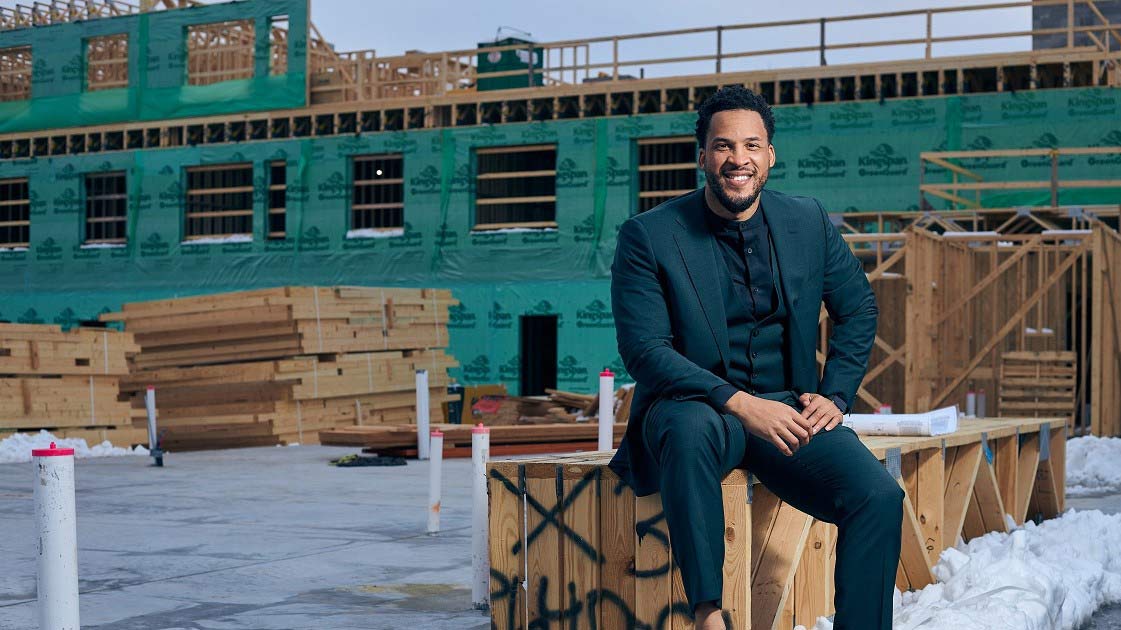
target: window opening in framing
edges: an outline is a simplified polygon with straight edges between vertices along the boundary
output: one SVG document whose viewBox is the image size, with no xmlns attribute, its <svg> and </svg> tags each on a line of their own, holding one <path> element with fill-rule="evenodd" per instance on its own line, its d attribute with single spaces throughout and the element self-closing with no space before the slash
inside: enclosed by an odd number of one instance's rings
<svg viewBox="0 0 1121 630">
<path fill-rule="evenodd" d="M 402 154 L 354 155 L 352 171 L 351 228 L 356 230 L 361 229 L 399 229 L 404 227 L 403 212 L 404 208 L 403 159 Z"/>
<path fill-rule="evenodd" d="M 695 190 L 698 186 L 697 179 L 697 149 L 695 136 L 681 136 L 680 137 L 646 138 L 637 140 L 638 174 L 637 213 L 644 212 L 667 200 Z"/>
<path fill-rule="evenodd" d="M 186 168 L 187 187 L 185 205 L 185 240 L 204 238 L 226 238 L 236 236 L 252 236 L 253 200 L 253 168 L 251 163 L 237 163 Z"/>
<path fill-rule="evenodd" d="M 281 75 L 287 72 L 288 41 L 289 29 L 289 15 L 279 15 L 269 17 L 269 48 L 270 52 L 269 75 Z"/>
<path fill-rule="evenodd" d="M 118 244 L 127 242 L 127 198 L 126 175 L 124 171 L 101 173 L 89 173 L 85 175 L 85 225 L 84 244 Z"/>
<path fill-rule="evenodd" d="M 30 240 L 30 203 L 28 178 L 15 178 L 13 179 L 0 179 L 0 248 L 28 248 Z"/>
<path fill-rule="evenodd" d="M 128 36 L 126 32 L 117 34 L 87 38 L 86 43 L 86 91 L 92 91 L 128 87 Z"/>
<path fill-rule="evenodd" d="M 286 162 L 282 160 L 269 162 L 268 203 L 268 239 L 284 239 L 286 235 L 286 175 L 287 169 Z"/>
<path fill-rule="evenodd" d="M 231 80 L 252 78 L 254 73 L 254 25 L 251 19 L 201 24 L 187 26 L 187 84 L 192 85 L 206 85 Z"/>
<path fill-rule="evenodd" d="M 32 60 L 30 46 L 21 46 L 0 49 L 0 102 L 26 100 L 30 98 L 31 94 Z"/>
<path fill-rule="evenodd" d="M 557 227 L 555 214 L 557 178 L 556 144 L 480 148 L 475 151 L 476 163 L 475 230 L 501 229 L 511 227 L 542 228 Z M 573 180 L 582 176 L 574 166 L 569 175 Z"/>
</svg>

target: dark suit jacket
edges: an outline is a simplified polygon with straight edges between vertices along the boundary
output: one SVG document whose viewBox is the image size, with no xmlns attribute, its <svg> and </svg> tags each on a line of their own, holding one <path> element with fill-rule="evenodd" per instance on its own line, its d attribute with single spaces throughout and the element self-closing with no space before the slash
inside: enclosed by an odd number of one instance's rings
<svg viewBox="0 0 1121 630">
<path fill-rule="evenodd" d="M 702 188 L 628 219 L 620 229 L 612 270 L 612 306 L 620 356 L 636 385 L 627 432 L 610 466 L 640 497 L 658 490 L 658 466 L 643 446 L 642 425 L 647 410 L 658 397 L 706 400 L 711 389 L 726 382 L 730 350 L 724 305 L 717 281 L 719 252 L 702 214 L 708 211 Z M 841 396 L 851 410 L 856 391 L 864 376 L 876 330 L 877 306 L 862 266 L 832 224 L 820 203 L 813 198 L 792 196 L 764 189 L 761 196 L 762 210 L 771 230 L 779 271 L 779 283 L 789 310 L 785 350 L 793 390 Z M 822 301 L 834 323 L 822 379 L 818 379 L 816 356 L 819 311 Z"/>
</svg>

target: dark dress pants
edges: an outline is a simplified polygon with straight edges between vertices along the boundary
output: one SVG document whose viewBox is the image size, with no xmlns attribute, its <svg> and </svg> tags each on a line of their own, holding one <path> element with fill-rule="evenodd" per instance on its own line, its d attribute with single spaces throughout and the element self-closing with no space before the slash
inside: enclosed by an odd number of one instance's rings
<svg viewBox="0 0 1121 630">
<path fill-rule="evenodd" d="M 691 609 L 701 602 L 721 600 L 724 553 L 724 524 L 720 480 L 735 467 L 748 469 L 779 498 L 815 518 L 838 526 L 834 630 L 890 630 L 892 622 L 892 600 L 900 548 L 903 490 L 849 428 L 840 425 L 827 432 L 821 431 L 791 456 L 786 456 L 771 443 L 748 432 L 734 415 L 719 413 L 706 401 L 659 399 L 650 407 L 644 420 L 644 443 L 660 466 L 660 491 L 675 562 L 680 567 L 684 589 Z"/>
</svg>

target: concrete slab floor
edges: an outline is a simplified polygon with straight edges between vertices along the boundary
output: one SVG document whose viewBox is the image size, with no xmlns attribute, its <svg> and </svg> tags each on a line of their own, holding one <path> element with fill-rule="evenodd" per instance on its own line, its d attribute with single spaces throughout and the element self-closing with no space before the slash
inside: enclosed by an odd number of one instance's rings
<svg viewBox="0 0 1121 630">
<path fill-rule="evenodd" d="M 150 467 L 151 459 L 138 457 L 78 460 L 76 467 L 82 627 L 92 630 L 217 630 L 390 629 L 481 630 L 490 626 L 486 615 L 471 608 L 470 459 L 445 459 L 441 535 L 426 536 L 428 463 L 411 461 L 404 467 L 339 469 L 326 462 L 356 449 L 310 446 L 170 454 L 163 469 Z M 0 475 L 0 630 L 36 629 L 35 534 L 32 464 L 1 464 Z M 1121 494 L 1068 500 L 1070 508 L 1121 513 Z M 1084 630 L 1121 629 L 1121 606 L 1102 609 Z"/>
<path fill-rule="evenodd" d="M 428 463 L 410 461 L 406 467 L 336 468 L 327 464 L 330 459 L 357 451 L 351 448 L 301 446 L 169 454 L 162 469 L 150 467 L 151 459 L 138 457 L 76 460 L 81 620 L 84 628 L 102 630 L 213 630 L 386 629 L 415 628 L 457 630 L 490 628 L 487 615 L 471 607 L 470 459 L 449 459 L 444 462 L 441 535 L 426 536 Z M 36 629 L 36 548 L 31 464 L 2 464 L 0 474 L 0 629 L 13 630 Z"/>
</svg>

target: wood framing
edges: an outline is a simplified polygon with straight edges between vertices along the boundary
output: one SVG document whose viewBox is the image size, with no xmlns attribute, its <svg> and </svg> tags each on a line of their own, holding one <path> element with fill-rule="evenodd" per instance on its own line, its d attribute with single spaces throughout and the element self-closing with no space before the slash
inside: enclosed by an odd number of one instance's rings
<svg viewBox="0 0 1121 630">
<path fill-rule="evenodd" d="M 1094 393 L 1091 399 L 1091 423 L 1094 434 L 1100 436 L 1121 436 L 1121 370 L 1121 239 L 1116 232 L 1096 227 L 1093 233 L 1092 291 L 1094 296 L 1091 309 L 1092 327 L 1095 332 L 1095 341 L 1092 345 L 1090 388 Z"/>
<path fill-rule="evenodd" d="M 922 208 L 932 208 L 931 198 L 949 202 L 952 209 L 978 209 L 985 206 L 985 192 L 1006 193 L 1012 191 L 1048 190 L 1050 194 L 1050 206 L 1058 206 L 1060 189 L 1113 189 L 1121 187 L 1121 180 L 1108 168 L 1101 169 L 1101 178 L 1073 180 L 1061 178 L 1060 167 L 1071 160 L 1062 161 L 1061 157 L 1121 155 L 1121 147 L 1096 146 L 1092 147 L 1076 147 L 920 152 L 920 168 L 924 182 L 919 185 Z M 1028 158 L 1032 157 L 1049 159 L 1051 166 L 1050 180 L 988 180 L 981 174 L 965 167 L 960 163 L 989 158 Z M 948 171 L 952 177 L 950 182 L 932 183 L 928 179 L 939 171 Z M 1043 224 L 1044 229 L 1055 229 L 1054 225 Z M 963 177 L 969 181 L 960 181 Z"/>
<path fill-rule="evenodd" d="M 607 467 L 612 451 L 488 463 L 492 623 L 498 630 L 539 627 L 610 628 L 643 627 L 688 629 L 692 627 L 659 494 L 637 498 Z M 905 493 L 898 587 L 916 590 L 935 581 L 931 568 L 944 548 L 991 531 L 1007 531 L 1004 513 L 1011 513 L 1016 522 L 1054 517 L 1062 510 L 1066 420 L 1061 418 L 969 420 L 954 434 L 936 437 L 864 437 L 863 442 L 896 476 Z M 735 470 L 722 481 L 725 551 L 723 597 L 724 617 L 731 629 L 774 629 L 813 624 L 818 616 L 832 614 L 837 530 L 791 507 L 742 470 Z M 1015 497 L 1019 505 L 1006 507 L 1005 496 Z"/>
</svg>

